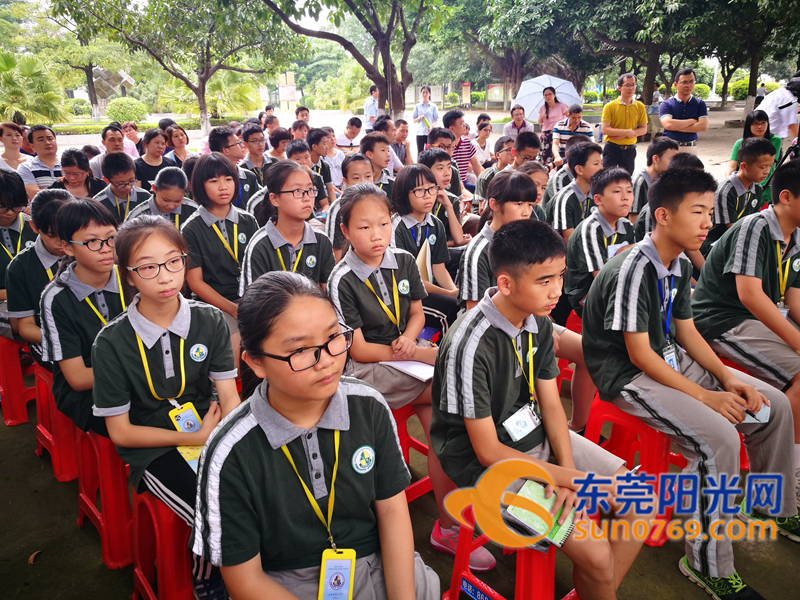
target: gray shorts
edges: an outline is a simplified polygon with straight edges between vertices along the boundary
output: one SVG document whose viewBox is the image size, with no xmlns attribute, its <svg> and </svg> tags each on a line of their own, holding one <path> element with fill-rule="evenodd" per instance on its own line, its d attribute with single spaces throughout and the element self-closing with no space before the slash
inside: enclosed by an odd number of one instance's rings
<svg viewBox="0 0 800 600">
<path fill-rule="evenodd" d="M 575 469 L 587 473 L 594 473 L 600 476 L 613 476 L 626 461 L 618 457 L 574 432 L 569 431 L 570 441 Z M 546 437 L 544 442 L 538 446 L 526 452 L 527 455 L 542 461 L 555 464 L 556 460 Z"/>
<path fill-rule="evenodd" d="M 356 559 L 353 590 L 353 600 L 387 600 L 387 596 L 381 554 L 377 552 L 368 556 Z M 320 567 L 315 567 L 294 570 L 266 572 L 267 576 L 301 600 L 317 600 L 319 589 Z M 426 566 L 419 555 L 415 552 L 414 569 L 414 586 L 417 600 L 438 600 L 440 596 L 440 583 L 438 575 L 430 568 Z"/>
<path fill-rule="evenodd" d="M 783 390 L 787 388 L 796 374 L 800 371 L 800 356 L 776 334 L 761 322 L 753 319 L 749 319 L 710 342 L 710 346 L 720 354 L 776 388 Z M 794 321 L 787 319 L 796 329 L 800 329 Z"/>
<path fill-rule="evenodd" d="M 423 382 L 414 377 L 389 366 L 378 363 L 362 363 L 351 361 L 348 374 L 376 388 L 382 395 L 391 409 L 396 410 L 406 406 L 418 397 L 426 388 L 430 382 Z M 428 340 L 416 339 L 416 347 L 430 347 Z"/>
<path fill-rule="evenodd" d="M 15 340 L 15 337 L 11 328 L 8 315 L 7 308 L 7 301 L 3 299 L 0 303 L 0 336 L 4 337 L 11 340 Z"/>
</svg>

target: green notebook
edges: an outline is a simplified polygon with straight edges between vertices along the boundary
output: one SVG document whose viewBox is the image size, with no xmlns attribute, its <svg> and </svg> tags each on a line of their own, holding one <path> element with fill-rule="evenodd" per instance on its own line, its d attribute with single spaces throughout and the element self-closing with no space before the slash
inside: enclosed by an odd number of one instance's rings
<svg viewBox="0 0 800 600">
<path fill-rule="evenodd" d="M 531 535 L 541 535 L 546 529 L 546 522 L 535 514 L 515 506 L 509 506 L 505 512 L 513 522 Z M 563 506 L 554 517 L 552 527 L 545 538 L 560 548 L 574 529 L 575 508 L 571 509 L 563 524 L 559 526 L 558 521 L 563 511 Z M 549 499 L 545 497 L 545 486 L 535 481 L 527 480 L 517 494 L 534 502 L 549 512 L 552 508 L 556 501 L 556 495 L 552 494 Z"/>
</svg>

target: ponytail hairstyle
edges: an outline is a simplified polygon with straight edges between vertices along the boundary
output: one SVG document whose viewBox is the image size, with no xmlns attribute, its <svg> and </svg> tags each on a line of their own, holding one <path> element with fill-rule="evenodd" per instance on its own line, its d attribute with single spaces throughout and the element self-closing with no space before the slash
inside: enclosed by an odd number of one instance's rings
<svg viewBox="0 0 800 600">
<path fill-rule="evenodd" d="M 148 214 L 126 221 L 119 227 L 115 242 L 116 255 L 126 304 L 130 303 L 135 293 L 135 287 L 128 282 L 128 267 L 135 267 L 132 263 L 133 256 L 136 250 L 147 237 L 153 235 L 160 235 L 176 248 L 182 254 L 189 254 L 185 239 L 172 223 L 158 216 Z"/>
<path fill-rule="evenodd" d="M 156 190 L 163 190 L 167 188 L 174 188 L 179 189 L 185 192 L 187 188 L 188 184 L 187 176 L 181 168 L 177 167 L 167 167 L 158 172 L 154 181 L 153 186 Z"/>
<path fill-rule="evenodd" d="M 117 227 L 117 223 L 111 212 L 99 202 L 92 199 L 74 199 L 61 204 L 56 215 L 56 227 L 60 240 L 64 243 L 70 243 L 76 232 L 92 225 Z M 59 268 L 54 278 L 56 285 L 64 286 L 65 285 L 59 278 L 75 261 L 75 257 L 65 256 L 62 260 Z"/>
<path fill-rule="evenodd" d="M 528 174 L 517 171 L 504 171 L 496 174 L 489 184 L 486 195 L 486 204 L 478 226 L 478 231 L 481 231 L 484 225 L 492 220 L 493 212 L 490 206 L 490 200 L 494 199 L 499 206 L 509 202 L 527 202 L 535 204 L 537 199 L 537 190 L 536 185 Z"/>
<path fill-rule="evenodd" d="M 306 173 L 313 188 L 314 180 L 311 171 L 307 168 L 289 159 L 284 159 L 272 165 L 267 171 L 265 175 L 265 188 L 270 191 L 267 197 L 257 205 L 254 211 L 257 222 L 266 224 L 269 220 L 277 222 L 278 216 L 277 207 L 271 202 L 271 197 L 282 190 L 288 178 L 292 173 L 299 172 Z"/>
</svg>

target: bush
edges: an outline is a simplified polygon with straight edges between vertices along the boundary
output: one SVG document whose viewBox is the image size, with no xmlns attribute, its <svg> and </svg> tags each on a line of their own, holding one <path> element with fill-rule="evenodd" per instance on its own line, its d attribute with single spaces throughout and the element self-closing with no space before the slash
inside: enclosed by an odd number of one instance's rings
<svg viewBox="0 0 800 600">
<path fill-rule="evenodd" d="M 710 94 L 710 86 L 703 84 L 696 84 L 694 89 L 693 94 L 696 97 L 704 100 L 708 98 Z"/>
<path fill-rule="evenodd" d="M 662 99 L 663 99 L 666 94 L 667 90 L 667 88 L 665 84 L 661 84 L 658 88 L 658 90 L 660 94 Z"/>
<path fill-rule="evenodd" d="M 70 113 L 76 116 L 90 116 L 92 113 L 90 103 L 84 99 L 66 99 L 63 103 L 67 106 Z"/>
<path fill-rule="evenodd" d="M 106 115 L 110 121 L 116 121 L 122 123 L 128 121 L 139 123 L 147 116 L 148 112 L 144 104 L 138 100 L 128 97 L 123 98 L 117 98 L 109 102 L 106 109 Z"/>
<path fill-rule="evenodd" d="M 471 92 L 471 103 L 474 104 L 484 103 L 485 102 L 485 98 L 486 92 Z"/>
<path fill-rule="evenodd" d="M 620 95 L 620 91 L 615 89 L 607 89 L 606 98 L 609 100 L 613 100 L 619 97 Z"/>
<path fill-rule="evenodd" d="M 586 103 L 592 103 L 597 102 L 598 98 L 598 94 L 596 92 L 592 91 L 585 91 L 583 94 L 583 101 Z"/>
<path fill-rule="evenodd" d="M 774 91 L 780 87 L 778 83 L 774 82 L 769 82 L 765 84 L 766 93 L 768 94 Z"/>
<path fill-rule="evenodd" d="M 735 82 L 729 86 L 730 95 L 736 100 L 740 101 L 745 99 L 746 101 L 749 84 L 749 79 L 744 79 Z"/>
<path fill-rule="evenodd" d="M 459 96 L 456 92 L 451 92 L 446 95 L 445 99 L 448 104 L 458 104 L 460 99 Z"/>
<path fill-rule="evenodd" d="M 315 102 L 315 97 L 311 96 L 303 96 L 300 100 L 300 105 L 304 106 L 312 110 L 316 109 Z"/>
</svg>

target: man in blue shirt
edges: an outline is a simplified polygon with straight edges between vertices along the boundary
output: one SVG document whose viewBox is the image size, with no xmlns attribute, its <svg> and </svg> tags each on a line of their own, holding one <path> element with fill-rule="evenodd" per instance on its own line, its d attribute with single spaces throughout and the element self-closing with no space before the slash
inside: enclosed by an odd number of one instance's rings
<svg viewBox="0 0 800 600">
<path fill-rule="evenodd" d="M 378 105 L 377 100 L 378 94 L 378 90 L 377 86 L 373 85 L 369 89 L 370 95 L 365 101 L 364 106 L 364 129 L 365 135 L 373 131 L 375 121 L 377 120 L 378 112 Z"/>
<path fill-rule="evenodd" d="M 696 81 L 695 73 L 692 69 L 686 68 L 678 71 L 675 78 L 676 95 L 661 103 L 659 110 L 659 116 L 664 130 L 664 136 L 677 141 L 681 151 L 697 155 L 697 133 L 708 129 L 708 117 L 706 105 L 703 100 L 692 96 Z"/>
</svg>

